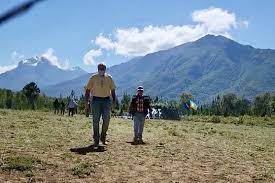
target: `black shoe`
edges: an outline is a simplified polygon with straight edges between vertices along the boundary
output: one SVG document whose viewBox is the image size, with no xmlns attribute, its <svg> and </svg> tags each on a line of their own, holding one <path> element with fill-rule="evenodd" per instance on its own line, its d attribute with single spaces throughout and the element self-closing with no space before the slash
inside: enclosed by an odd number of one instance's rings
<svg viewBox="0 0 275 183">
<path fill-rule="evenodd" d="M 132 142 L 133 145 L 137 145 L 139 141 L 139 139 L 135 137 L 133 140 L 133 144 Z"/>
<path fill-rule="evenodd" d="M 99 145 L 99 139 L 97 140 L 98 139 L 94 139 L 94 144 L 91 146 L 98 147 Z"/>
<path fill-rule="evenodd" d="M 145 144 L 145 142 L 141 139 L 139 139 L 138 144 Z"/>
</svg>

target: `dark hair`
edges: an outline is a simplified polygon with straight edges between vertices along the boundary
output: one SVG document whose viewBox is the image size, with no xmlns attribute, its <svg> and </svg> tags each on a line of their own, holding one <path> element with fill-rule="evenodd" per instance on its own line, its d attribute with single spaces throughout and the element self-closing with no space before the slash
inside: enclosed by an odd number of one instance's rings
<svg viewBox="0 0 275 183">
<path fill-rule="evenodd" d="M 106 70 L 106 65 L 103 63 L 99 63 L 98 66 L 98 70 Z"/>
</svg>

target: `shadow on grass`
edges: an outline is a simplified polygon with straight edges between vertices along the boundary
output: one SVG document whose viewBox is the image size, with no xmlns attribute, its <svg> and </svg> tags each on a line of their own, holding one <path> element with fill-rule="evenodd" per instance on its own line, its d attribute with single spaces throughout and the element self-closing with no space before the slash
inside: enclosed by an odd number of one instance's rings
<svg viewBox="0 0 275 183">
<path fill-rule="evenodd" d="M 132 145 L 148 145 L 150 143 L 144 142 L 137 142 L 139 143 L 132 141 L 128 141 L 125 143 L 128 143 Z"/>
<path fill-rule="evenodd" d="M 105 152 L 106 150 L 106 148 L 104 146 L 100 146 L 96 147 L 92 145 L 85 147 L 81 147 L 71 148 L 70 151 L 78 154 L 85 155 L 88 153 L 93 152 Z"/>
</svg>

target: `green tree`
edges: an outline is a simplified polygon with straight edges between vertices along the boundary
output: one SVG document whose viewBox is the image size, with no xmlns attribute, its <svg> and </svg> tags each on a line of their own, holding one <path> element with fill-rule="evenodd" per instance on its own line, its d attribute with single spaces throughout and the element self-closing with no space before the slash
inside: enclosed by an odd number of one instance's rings
<svg viewBox="0 0 275 183">
<path fill-rule="evenodd" d="M 79 100 L 78 104 L 79 112 L 80 114 L 84 114 L 85 112 L 85 96 L 82 94 Z"/>
<path fill-rule="evenodd" d="M 211 114 L 218 115 L 222 115 L 223 113 L 223 106 L 221 97 L 218 95 L 212 102 L 212 104 L 210 108 Z"/>
<path fill-rule="evenodd" d="M 27 99 L 28 100 L 28 104 L 30 105 L 32 110 L 36 109 L 35 108 L 35 102 L 37 99 L 39 95 L 40 91 L 40 90 L 35 82 L 30 82 L 30 83 L 25 86 L 24 85 L 23 92 Z"/>
<path fill-rule="evenodd" d="M 236 115 L 236 111 L 235 108 L 236 110 L 237 96 L 235 94 L 231 93 L 224 95 L 222 100 L 222 104 L 223 114 L 224 116 L 235 115 Z"/>
<path fill-rule="evenodd" d="M 182 92 L 182 94 L 180 96 L 180 100 L 182 104 L 190 102 L 188 101 L 193 99 L 193 96 L 192 95 L 188 93 Z"/>
<path fill-rule="evenodd" d="M 166 104 L 167 105 L 161 106 L 161 108 L 162 118 L 165 119 L 176 120 L 180 120 L 180 111 L 179 107 L 181 105 L 177 102 L 175 101 L 171 101 Z"/>
<path fill-rule="evenodd" d="M 24 110 L 22 109 L 27 109 L 27 101 L 26 96 L 22 93 L 24 92 L 16 92 L 14 95 L 13 109 Z"/>
<path fill-rule="evenodd" d="M 48 110 L 52 109 L 52 107 L 53 99 L 49 97 L 48 97 L 43 93 L 39 95 L 38 96 L 35 103 L 36 104 L 36 108 L 39 109 L 44 109 L 42 110 L 48 109 Z"/>
<path fill-rule="evenodd" d="M 238 116 L 240 115 L 242 116 L 246 114 L 251 114 L 251 102 L 249 100 L 245 99 L 238 99 L 236 103 L 236 109 L 235 107 L 236 112 L 234 113 Z"/>
<path fill-rule="evenodd" d="M 153 101 L 153 103 L 157 103 L 159 100 L 158 96 L 157 95 Z"/>
<path fill-rule="evenodd" d="M 124 94 L 121 101 L 121 109 L 124 111 L 128 111 L 128 110 L 130 103 L 131 99 L 130 95 L 129 95 L 126 93 L 124 93 Z"/>
<path fill-rule="evenodd" d="M 13 92 L 10 90 L 6 90 L 6 107 L 7 109 L 11 109 L 12 108 L 13 98 Z"/>
<path fill-rule="evenodd" d="M 272 107 L 272 112 L 275 112 L 275 92 L 272 96 L 272 105 L 271 103 Z"/>
<path fill-rule="evenodd" d="M 0 89 L 0 108 L 5 108 L 5 100 L 6 96 L 5 89 Z"/>
<path fill-rule="evenodd" d="M 270 93 L 262 93 L 264 94 L 260 94 L 255 97 L 254 102 L 254 106 L 253 110 L 255 115 L 259 116 L 263 116 L 262 117 L 266 115 L 271 116 L 272 110 L 272 97 Z"/>
</svg>

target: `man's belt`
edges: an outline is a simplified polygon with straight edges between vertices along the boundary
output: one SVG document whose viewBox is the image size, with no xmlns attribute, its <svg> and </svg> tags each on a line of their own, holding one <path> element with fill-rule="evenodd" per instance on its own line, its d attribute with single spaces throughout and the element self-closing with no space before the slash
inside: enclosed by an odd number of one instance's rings
<svg viewBox="0 0 275 183">
<path fill-rule="evenodd" d="M 101 97 L 93 96 L 93 100 L 99 99 L 100 100 L 105 100 L 110 99 L 110 96 L 106 97 Z"/>
</svg>

